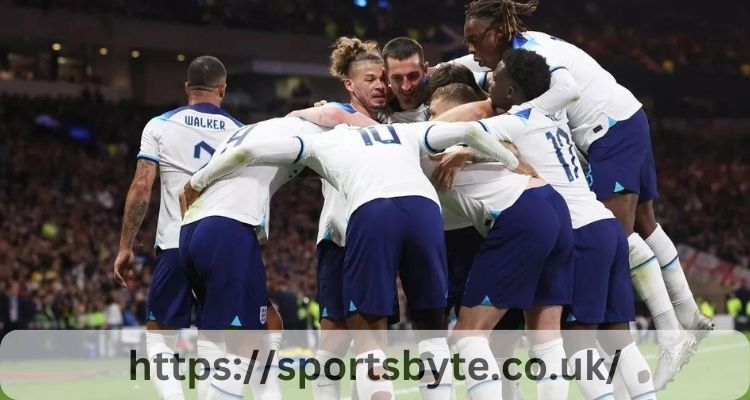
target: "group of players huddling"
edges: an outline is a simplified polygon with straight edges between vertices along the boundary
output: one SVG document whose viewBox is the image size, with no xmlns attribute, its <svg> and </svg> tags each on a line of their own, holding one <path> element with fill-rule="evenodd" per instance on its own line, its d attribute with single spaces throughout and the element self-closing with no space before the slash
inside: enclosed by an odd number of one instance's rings
<svg viewBox="0 0 750 400">
<path fill-rule="evenodd" d="M 560 375 L 564 357 L 572 365 L 587 354 L 621 350 L 615 385 L 597 379 L 577 381 L 586 399 L 627 398 L 653 400 L 693 354 L 703 332 L 713 329 L 713 323 L 698 312 L 673 244 L 655 220 L 652 204 L 658 193 L 647 118 L 638 100 L 584 51 L 552 35 L 526 30 L 520 18 L 535 11 L 538 1 L 476 0 L 467 6 L 464 33 L 470 55 L 430 68 L 417 41 L 406 38 L 392 39 L 380 51 L 376 43 L 352 38 L 338 38 L 331 54 L 331 71 L 350 93 L 350 103 L 329 103 L 245 127 L 219 107 L 227 89 L 225 67 L 214 57 L 202 56 L 190 63 L 185 90 L 190 104 L 152 119 L 144 129 L 136 172 L 126 201 L 120 249 L 114 268 L 115 277 L 123 286 L 133 262 L 132 242 L 143 220 L 157 171 L 161 179 L 161 201 L 156 244 L 158 258 L 148 298 L 147 349 L 149 358 L 174 355 L 175 336 L 166 329 L 189 328 L 194 305 L 198 311 L 198 355 L 207 360 L 228 357 L 243 360 L 229 366 L 232 374 L 273 366 L 249 359 L 248 341 L 213 338 L 208 330 L 236 329 L 261 331 L 263 351 L 279 350 L 282 321 L 268 299 L 260 244 L 269 239 L 270 199 L 280 186 L 299 175 L 322 180 L 323 203 L 318 234 L 318 298 L 322 310 L 320 345 L 315 357 L 321 362 L 345 356 L 351 343 L 327 337 L 326 332 L 352 330 L 355 358 L 386 359 L 383 332 L 397 305 L 396 276 L 400 277 L 421 356 L 437 365 L 452 356 L 447 338 L 429 334 L 447 329 L 447 310 L 454 309 L 457 319 L 450 342 L 463 359 L 488 359 L 487 380 L 465 380 L 467 399 L 517 399 L 516 384 L 491 379 L 511 352 L 490 348 L 489 333 L 497 324 L 527 329 L 531 356 L 545 361 L 547 376 Z M 633 286 L 648 307 L 656 327 L 660 350 L 654 375 L 627 332 L 634 315 Z M 361 399 L 394 399 L 393 382 L 369 378 L 367 364 L 356 367 L 356 395 Z M 208 379 L 199 383 L 199 399 L 243 398 L 243 381 Z M 451 399 L 455 392 L 451 376 L 428 376 L 419 384 L 423 399 Z M 538 399 L 566 399 L 569 383 L 562 378 L 537 381 Z M 339 399 L 341 384 L 321 374 L 314 388 L 315 400 Z M 250 381 L 254 399 L 281 399 L 277 381 Z M 162 399 L 184 399 L 179 380 L 153 380 Z"/>
</svg>

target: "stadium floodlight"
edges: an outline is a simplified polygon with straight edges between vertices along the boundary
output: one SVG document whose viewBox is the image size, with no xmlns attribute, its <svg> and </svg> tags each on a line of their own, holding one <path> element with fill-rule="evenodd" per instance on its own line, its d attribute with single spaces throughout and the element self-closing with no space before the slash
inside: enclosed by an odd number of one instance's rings
<svg viewBox="0 0 750 400">
<path fill-rule="evenodd" d="M 56 51 L 60 51 L 62 49 L 62 45 L 60 43 L 56 42 L 51 45 L 52 50 L 58 52 Z"/>
</svg>

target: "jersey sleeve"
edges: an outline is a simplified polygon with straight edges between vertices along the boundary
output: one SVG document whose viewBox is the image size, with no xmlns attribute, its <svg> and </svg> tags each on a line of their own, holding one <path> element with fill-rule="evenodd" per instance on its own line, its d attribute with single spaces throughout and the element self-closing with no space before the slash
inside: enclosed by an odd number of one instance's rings
<svg viewBox="0 0 750 400">
<path fill-rule="evenodd" d="M 147 123 L 143 130 L 141 139 L 140 150 L 137 156 L 137 159 L 149 160 L 158 164 L 160 162 L 159 151 L 159 142 L 160 136 L 159 125 L 160 121 L 153 119 Z"/>
<path fill-rule="evenodd" d="M 450 64 L 457 64 L 465 66 L 473 72 L 486 72 L 490 69 L 482 67 L 474 60 L 474 56 L 471 54 L 467 54 L 467 55 L 450 60 L 445 63 Z"/>
<path fill-rule="evenodd" d="M 479 120 L 478 122 L 482 127 L 483 130 L 491 135 L 495 138 L 500 141 L 514 142 L 524 134 L 526 130 L 526 125 L 528 122 L 528 109 L 515 114 L 505 114 L 485 119 Z"/>
<path fill-rule="evenodd" d="M 483 127 L 481 122 L 476 121 L 474 122 L 436 122 L 428 127 L 423 134 L 422 154 L 433 154 L 453 145 L 460 143 L 464 143 L 488 157 L 490 160 L 499 162 L 511 170 L 515 170 L 518 166 L 519 162 L 515 155 L 497 140 L 492 135 L 488 134 L 488 130 Z"/>
<path fill-rule="evenodd" d="M 561 66 L 553 70 L 551 76 L 550 89 L 538 97 L 528 102 L 547 114 L 553 114 L 562 110 L 580 98 L 580 89 L 573 75 L 565 68 Z"/>
<path fill-rule="evenodd" d="M 233 147 L 231 138 L 227 148 L 222 152 L 213 156 L 206 166 L 199 170 L 191 177 L 190 184 L 197 191 L 201 191 L 213 182 L 247 166 L 258 165 L 279 165 L 300 163 L 305 157 L 305 141 L 300 135 L 289 138 L 266 138 L 255 140 L 242 140 Z"/>
</svg>

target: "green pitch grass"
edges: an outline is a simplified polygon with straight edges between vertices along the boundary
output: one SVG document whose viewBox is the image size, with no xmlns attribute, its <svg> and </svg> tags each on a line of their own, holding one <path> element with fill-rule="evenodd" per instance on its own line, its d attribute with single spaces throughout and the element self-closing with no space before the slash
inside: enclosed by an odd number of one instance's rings
<svg viewBox="0 0 750 400">
<path fill-rule="evenodd" d="M 61 362 L 56 361 L 11 363 L 3 361 L 0 367 L 0 374 L 11 374 L 16 380 L 11 390 L 20 395 L 19 400 L 64 399 L 89 400 L 158 399 L 151 383 L 143 380 L 133 381 L 129 379 L 130 370 L 123 370 L 123 365 L 129 365 L 127 360 L 96 360 L 90 361 Z M 722 337 L 710 337 L 701 344 L 701 349 L 677 376 L 675 381 L 666 390 L 659 393 L 659 399 L 711 399 L 709 387 L 725 387 L 733 382 L 748 381 L 750 368 L 747 352 L 738 351 L 741 346 L 724 343 Z M 416 382 L 395 381 L 396 399 L 417 400 L 420 396 Z M 285 399 L 307 399 L 312 397 L 308 382 L 307 391 L 299 391 L 296 382 L 281 382 Z M 534 382 L 522 378 L 520 389 L 526 399 L 536 398 Z M 642 349 L 653 370 L 655 366 L 656 349 L 655 345 L 643 345 Z M 582 399 L 575 383 L 571 382 L 570 399 Z M 349 382 L 344 382 L 342 386 L 342 398 L 347 398 L 350 391 Z M 195 390 L 189 390 L 185 382 L 186 399 L 195 399 Z M 457 388 L 458 399 L 464 399 L 463 383 L 459 383 Z M 527 355 L 520 349 L 515 356 L 525 361 Z M 740 399 L 750 400 L 750 392 L 746 392 Z M 11 398 L 0 392 L 0 400 Z M 248 389 L 245 398 L 252 399 Z M 747 339 L 750 340 L 750 333 L 746 333 Z M 142 366 L 138 373 L 142 377 Z"/>
</svg>

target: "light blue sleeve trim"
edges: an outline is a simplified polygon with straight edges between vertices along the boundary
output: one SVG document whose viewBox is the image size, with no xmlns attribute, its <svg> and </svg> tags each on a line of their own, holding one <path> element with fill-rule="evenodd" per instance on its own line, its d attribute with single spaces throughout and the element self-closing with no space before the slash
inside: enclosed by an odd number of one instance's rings
<svg viewBox="0 0 750 400">
<path fill-rule="evenodd" d="M 142 151 L 138 153 L 136 158 L 139 159 L 144 159 L 152 161 L 158 164 L 160 161 L 159 157 L 153 155 Z"/>
</svg>

